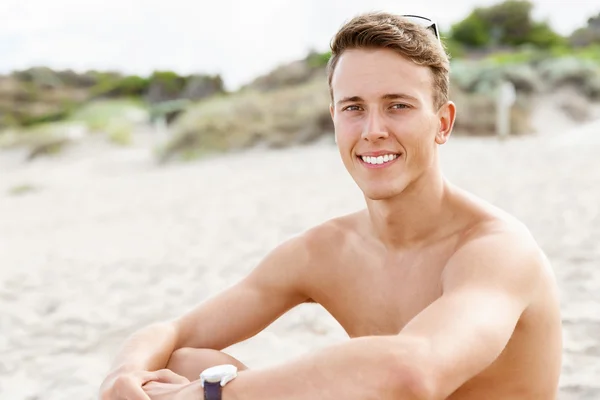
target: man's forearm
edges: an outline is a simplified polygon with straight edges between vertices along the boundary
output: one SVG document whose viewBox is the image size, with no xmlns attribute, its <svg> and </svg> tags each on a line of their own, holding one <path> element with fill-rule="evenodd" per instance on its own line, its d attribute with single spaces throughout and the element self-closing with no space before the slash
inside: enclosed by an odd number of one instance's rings
<svg viewBox="0 0 600 400">
<path fill-rule="evenodd" d="M 379 336 L 353 339 L 343 344 L 337 345 L 304 357 L 285 365 L 267 369 L 242 371 L 239 376 L 226 386 L 223 396 L 224 400 L 315 400 L 340 400 L 389 399 L 398 400 L 419 399 L 423 396 L 416 390 L 419 386 L 408 370 L 404 370 L 399 362 L 401 352 L 394 337 Z"/>
<path fill-rule="evenodd" d="M 164 368 L 175 348 L 177 338 L 175 329 L 173 325 L 167 322 L 154 324 L 141 329 L 132 334 L 125 342 L 116 357 L 113 363 L 113 369 L 124 368 L 152 371 Z"/>
</svg>

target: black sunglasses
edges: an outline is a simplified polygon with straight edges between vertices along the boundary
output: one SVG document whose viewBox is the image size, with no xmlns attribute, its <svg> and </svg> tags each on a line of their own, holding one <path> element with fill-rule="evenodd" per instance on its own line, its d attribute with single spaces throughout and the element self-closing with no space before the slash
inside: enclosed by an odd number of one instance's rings
<svg viewBox="0 0 600 400">
<path fill-rule="evenodd" d="M 433 32 L 435 36 L 438 40 L 442 40 L 440 38 L 438 27 L 436 23 L 432 20 L 428 18 L 422 16 L 414 15 L 402 15 L 401 17 L 408 19 L 413 22 L 420 25 L 425 27 Z"/>
</svg>

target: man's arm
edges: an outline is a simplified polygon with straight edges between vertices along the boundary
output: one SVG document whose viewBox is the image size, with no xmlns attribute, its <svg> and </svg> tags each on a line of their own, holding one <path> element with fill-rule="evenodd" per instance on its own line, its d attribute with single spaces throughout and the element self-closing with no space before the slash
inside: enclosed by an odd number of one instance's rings
<svg viewBox="0 0 600 400">
<path fill-rule="evenodd" d="M 152 324 L 132 334 L 125 342 L 113 363 L 110 374 L 102 384 L 101 393 L 105 393 L 102 398 L 111 399 L 120 397 L 111 393 L 120 391 L 113 386 L 127 386 L 126 391 L 141 390 L 141 385 L 148 380 L 159 379 L 150 374 L 128 378 L 129 371 L 155 371 L 165 368 L 172 353 L 179 348 L 188 347 L 220 350 L 255 335 L 288 310 L 307 300 L 304 290 L 305 269 L 308 265 L 310 254 L 306 248 L 306 233 L 283 243 L 274 250 L 243 280 L 196 307 L 175 320 Z M 128 388 L 133 385 L 140 386 L 139 390 L 134 388 Z M 222 310 L 227 310 L 226 318 Z"/>
<path fill-rule="evenodd" d="M 323 400 L 362 400 L 366 398 L 391 399 L 444 399 L 464 383 L 490 365 L 505 348 L 521 315 L 528 305 L 536 290 L 540 275 L 542 259 L 533 241 L 524 233 L 497 233 L 471 241 L 458 250 L 446 266 L 443 278 L 443 295 L 413 319 L 398 335 L 358 338 L 301 358 L 282 366 L 267 369 L 243 371 L 224 390 L 224 400 L 261 400 L 277 399 L 300 400 L 317 398 Z"/>
<path fill-rule="evenodd" d="M 398 337 L 401 341 L 406 338 L 419 339 L 425 344 L 422 356 L 417 362 L 421 362 L 424 368 L 422 379 L 434 399 L 444 399 L 466 382 L 491 365 L 503 351 L 511 337 L 519 320 L 537 293 L 545 266 L 545 259 L 537 245 L 526 231 L 489 233 L 466 244 L 452 257 L 445 269 L 442 282 L 443 295 L 406 325 Z"/>
</svg>

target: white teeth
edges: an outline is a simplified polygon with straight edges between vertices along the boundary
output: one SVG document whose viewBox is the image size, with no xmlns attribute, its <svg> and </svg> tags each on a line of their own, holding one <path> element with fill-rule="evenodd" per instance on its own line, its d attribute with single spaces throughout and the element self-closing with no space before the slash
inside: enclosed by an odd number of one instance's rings
<svg viewBox="0 0 600 400">
<path fill-rule="evenodd" d="M 361 156 L 362 160 L 366 163 L 375 165 L 382 164 L 387 162 L 392 161 L 398 157 L 398 155 L 396 154 L 387 154 L 383 156 L 374 157 L 370 156 Z"/>
</svg>

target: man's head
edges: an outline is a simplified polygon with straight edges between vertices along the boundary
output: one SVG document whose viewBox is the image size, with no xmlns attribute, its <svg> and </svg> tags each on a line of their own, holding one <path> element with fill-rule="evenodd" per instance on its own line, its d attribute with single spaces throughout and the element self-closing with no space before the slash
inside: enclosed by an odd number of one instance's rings
<svg viewBox="0 0 600 400">
<path fill-rule="evenodd" d="M 336 132 L 336 138 L 345 166 L 367 197 L 375 199 L 388 198 L 398 194 L 425 173 L 437 168 L 437 145 L 445 143 L 453 125 L 455 114 L 454 105 L 448 101 L 449 71 L 449 61 L 441 43 L 431 30 L 409 19 L 386 13 L 369 13 L 356 17 L 344 25 L 335 36 L 331 45 L 332 54 L 328 67 L 328 77 L 332 102 L 331 110 Z M 373 165 L 369 164 L 382 153 L 390 153 L 393 162 Z"/>
</svg>

